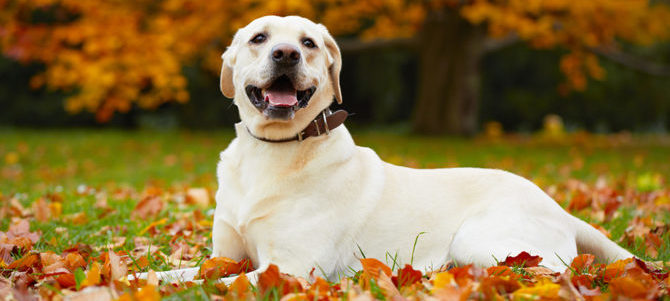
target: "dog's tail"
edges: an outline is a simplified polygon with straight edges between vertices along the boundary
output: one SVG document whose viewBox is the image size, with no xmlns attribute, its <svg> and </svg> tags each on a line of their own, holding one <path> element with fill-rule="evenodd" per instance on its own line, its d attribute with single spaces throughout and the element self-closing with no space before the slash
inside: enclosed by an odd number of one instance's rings
<svg viewBox="0 0 670 301">
<path fill-rule="evenodd" d="M 576 217 L 573 217 L 576 230 L 576 240 L 579 253 L 587 253 L 595 255 L 597 260 L 601 262 L 609 262 L 633 257 L 634 255 L 609 239 L 602 233 L 592 226 Z"/>
</svg>

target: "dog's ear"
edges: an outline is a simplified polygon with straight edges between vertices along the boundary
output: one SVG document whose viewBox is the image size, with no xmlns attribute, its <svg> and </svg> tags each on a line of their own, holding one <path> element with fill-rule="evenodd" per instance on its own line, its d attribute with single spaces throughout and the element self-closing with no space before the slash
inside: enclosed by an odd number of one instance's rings
<svg viewBox="0 0 670 301">
<path fill-rule="evenodd" d="M 237 47 L 235 42 L 233 42 L 222 55 L 222 63 L 220 79 L 220 88 L 224 96 L 228 98 L 234 98 L 235 94 L 235 88 L 233 82 L 233 68 L 235 61 L 237 51 Z"/>
<path fill-rule="evenodd" d="M 333 37 L 329 33 L 325 26 L 321 25 L 324 40 L 326 49 L 328 54 L 328 61 L 329 65 L 328 69 L 333 88 L 333 92 L 338 103 L 338 104 L 342 104 L 342 98 L 340 86 L 340 74 L 342 63 L 341 53 L 337 44 Z"/>
</svg>

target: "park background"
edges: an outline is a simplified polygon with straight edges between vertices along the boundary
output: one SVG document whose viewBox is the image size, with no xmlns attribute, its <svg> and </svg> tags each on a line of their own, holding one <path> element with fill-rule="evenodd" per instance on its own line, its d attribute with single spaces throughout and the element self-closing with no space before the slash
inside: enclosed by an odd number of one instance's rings
<svg viewBox="0 0 670 301">
<path fill-rule="evenodd" d="M 167 296 L 190 299 L 227 295 L 222 287 L 121 284 L 116 282 L 128 273 L 199 265 L 211 255 L 211 218 L 217 157 L 234 136 L 232 125 L 238 121 L 237 110 L 219 91 L 220 57 L 237 29 L 262 14 L 301 15 L 326 25 L 342 47 L 343 67 L 340 77 L 344 103 L 336 106 L 352 113 L 346 123 L 358 145 L 372 147 L 385 161 L 410 167 L 429 168 L 467 166 L 499 168 L 517 173 L 535 182 L 568 211 L 584 219 L 640 257 L 664 268 L 670 257 L 670 191 L 666 182 L 670 177 L 670 0 L 507 0 L 361 1 L 337 0 L 288 1 L 92 0 L 0 0 L 0 202 L 0 258 L 0 286 L 11 280 L 16 294 L 38 294 L 47 299 L 77 293 L 86 287 L 113 286 L 117 295 L 136 295 L 138 287 Z M 576 291 L 586 296 L 598 288 L 603 297 L 651 298 L 667 294 L 668 283 L 654 274 L 648 280 L 629 263 L 625 266 L 584 265 L 570 277 Z M 504 298 L 557 297 L 551 291 L 496 291 Z M 484 289 L 472 292 L 459 282 L 448 294 L 468 294 L 472 298 L 489 298 Z M 597 273 L 615 270 L 622 280 L 611 285 Z M 425 286 L 397 287 L 404 296 L 427 290 Z M 64 267 L 56 276 L 39 276 Z M 533 282 L 520 282 L 526 289 L 533 289 Z M 565 283 L 537 282 L 565 288 Z M 388 290 L 381 290 L 377 296 L 390 297 Z M 75 254 L 86 260 L 72 262 Z"/>
</svg>

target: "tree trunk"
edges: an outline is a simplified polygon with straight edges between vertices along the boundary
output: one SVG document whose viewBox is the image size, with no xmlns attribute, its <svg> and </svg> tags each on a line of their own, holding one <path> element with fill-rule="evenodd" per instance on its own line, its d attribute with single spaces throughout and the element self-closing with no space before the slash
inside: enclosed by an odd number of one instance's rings
<svg viewBox="0 0 670 301">
<path fill-rule="evenodd" d="M 485 30 L 480 26 L 474 26 L 461 17 L 455 8 L 441 10 L 429 13 L 420 34 L 418 47 L 419 57 L 419 79 L 417 95 L 413 117 L 413 128 L 415 132 L 429 134 L 471 135 L 477 131 L 477 121 L 479 90 L 480 83 L 478 66 L 484 50 Z"/>
</svg>

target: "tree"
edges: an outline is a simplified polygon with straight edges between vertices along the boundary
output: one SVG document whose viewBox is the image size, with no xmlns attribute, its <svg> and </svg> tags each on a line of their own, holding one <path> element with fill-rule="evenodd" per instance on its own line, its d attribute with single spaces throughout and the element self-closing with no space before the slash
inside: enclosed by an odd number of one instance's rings
<svg viewBox="0 0 670 301">
<path fill-rule="evenodd" d="M 479 62 L 484 54 L 516 41 L 522 41 L 537 49 L 563 47 L 566 51 L 558 65 L 567 78 L 558 90 L 564 93 L 585 88 L 589 78 L 600 80 L 606 76 L 599 63 L 600 55 L 651 73 L 670 73 L 667 69 L 630 56 L 621 51 L 621 41 L 645 45 L 670 38 L 670 11 L 664 2 L 645 0 L 594 0 L 584 1 L 562 0 L 328 0 L 241 1 L 151 0 L 128 1 L 114 0 L 2 0 L 0 6 L 0 44 L 6 55 L 21 61 L 39 61 L 46 65 L 46 71 L 33 78 L 31 85 L 74 91 L 65 104 L 68 111 L 77 112 L 84 109 L 95 112 L 100 121 L 108 120 L 115 111 L 125 112 L 134 104 L 144 108 L 154 108 L 165 102 L 183 102 L 189 99 L 181 66 L 198 61 L 211 70 L 219 69 L 219 56 L 235 30 L 257 17 L 268 14 L 286 15 L 297 14 L 325 24 L 335 36 L 339 36 L 344 52 L 364 48 L 398 45 L 414 49 L 419 57 L 419 82 L 413 124 L 416 131 L 427 133 L 472 134 L 477 128 Z"/>
</svg>

